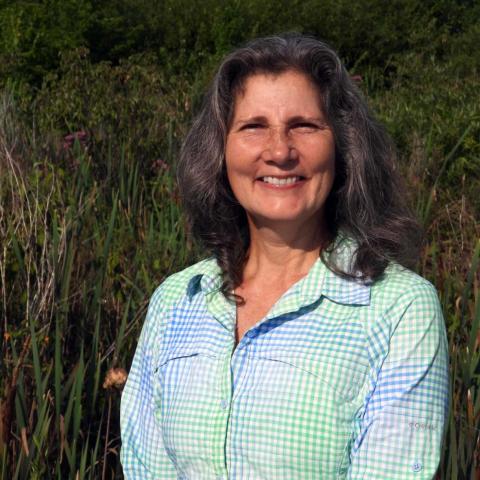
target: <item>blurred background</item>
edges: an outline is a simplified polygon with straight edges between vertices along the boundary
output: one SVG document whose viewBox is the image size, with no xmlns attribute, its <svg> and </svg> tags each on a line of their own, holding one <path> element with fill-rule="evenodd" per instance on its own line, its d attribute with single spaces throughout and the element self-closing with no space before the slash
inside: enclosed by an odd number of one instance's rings
<svg viewBox="0 0 480 480">
<path fill-rule="evenodd" d="M 400 168 L 410 188 L 410 201 L 424 227 L 427 237 L 417 271 L 436 285 L 442 303 L 449 336 L 452 386 L 451 411 L 438 479 L 480 479 L 480 225 L 480 3 L 466 0 L 200 0 L 74 0 L 16 1 L 0 0 L 0 304 L 1 326 L 0 402 L 0 479 L 122 479 L 119 461 L 119 400 L 151 293 L 164 277 L 201 258 L 204 253 L 187 239 L 174 178 L 175 165 L 180 145 L 217 63 L 228 50 L 256 36 L 291 31 L 311 33 L 336 48 L 379 119 L 385 123 L 398 148 Z"/>
</svg>

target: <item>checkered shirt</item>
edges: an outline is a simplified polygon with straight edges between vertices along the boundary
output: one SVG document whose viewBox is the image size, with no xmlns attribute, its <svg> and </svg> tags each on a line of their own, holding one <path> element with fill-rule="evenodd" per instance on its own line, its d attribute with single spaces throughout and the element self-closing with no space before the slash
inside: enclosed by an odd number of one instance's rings
<svg viewBox="0 0 480 480">
<path fill-rule="evenodd" d="M 447 345 L 443 318 L 435 289 L 423 278 L 397 265 L 390 265 L 381 279 L 372 284 L 344 279 L 330 271 L 319 258 L 305 277 L 294 285 L 281 297 L 264 318 L 248 331 L 235 349 L 235 305 L 222 295 L 220 270 L 215 260 L 208 259 L 167 278 L 153 295 L 121 401 L 122 464 L 126 480 L 206 480 L 235 479 L 244 480 L 432 479 L 439 463 L 444 424 L 448 413 L 449 387 Z"/>
</svg>

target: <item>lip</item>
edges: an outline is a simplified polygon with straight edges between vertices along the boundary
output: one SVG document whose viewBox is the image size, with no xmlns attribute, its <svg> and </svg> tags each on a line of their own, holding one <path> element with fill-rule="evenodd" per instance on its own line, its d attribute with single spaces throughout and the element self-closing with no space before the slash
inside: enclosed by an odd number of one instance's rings
<svg viewBox="0 0 480 480">
<path fill-rule="evenodd" d="M 300 187 L 305 183 L 307 179 L 303 176 L 299 175 L 295 175 L 289 174 L 291 175 L 265 175 L 257 177 L 255 181 L 259 183 L 262 187 L 275 190 L 288 190 Z M 294 177 L 300 178 L 298 180 L 292 183 L 277 185 L 279 184 L 274 184 L 263 181 L 263 177 L 272 177 L 278 179 L 286 179 Z"/>
</svg>

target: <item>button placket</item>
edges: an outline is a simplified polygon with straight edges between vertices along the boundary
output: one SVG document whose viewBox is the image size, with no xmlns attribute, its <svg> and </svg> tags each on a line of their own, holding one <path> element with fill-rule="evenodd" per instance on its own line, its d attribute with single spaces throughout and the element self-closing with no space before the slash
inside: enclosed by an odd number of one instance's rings
<svg viewBox="0 0 480 480">
<path fill-rule="evenodd" d="M 226 469 L 227 462 L 225 448 L 227 438 L 229 417 L 230 409 L 229 411 L 231 392 L 231 379 L 230 364 L 231 352 L 233 348 L 233 340 L 229 349 L 228 348 L 218 356 L 218 361 L 216 371 L 216 376 L 218 379 L 218 388 L 216 389 L 217 399 L 217 411 L 214 416 L 213 422 L 214 426 L 214 436 L 212 439 L 212 465 L 216 478 L 221 478 L 226 480 L 227 476 Z"/>
</svg>

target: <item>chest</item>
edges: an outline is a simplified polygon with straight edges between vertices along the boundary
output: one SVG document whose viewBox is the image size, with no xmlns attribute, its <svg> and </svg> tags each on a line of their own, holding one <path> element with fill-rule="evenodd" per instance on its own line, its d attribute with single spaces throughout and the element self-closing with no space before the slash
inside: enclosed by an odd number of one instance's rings
<svg viewBox="0 0 480 480">
<path fill-rule="evenodd" d="M 181 478 L 200 478 L 195 474 L 208 463 L 212 472 L 227 468 L 232 478 L 338 478 L 347 461 L 348 450 L 367 377 L 368 363 L 366 341 L 362 324 L 354 308 L 337 309 L 322 302 L 292 311 L 287 311 L 254 324 L 235 348 L 234 331 L 227 328 L 206 309 L 200 320 L 197 314 L 190 317 L 184 313 L 172 318 L 155 375 L 157 420 L 161 426 L 167 452 L 174 459 Z"/>
</svg>

